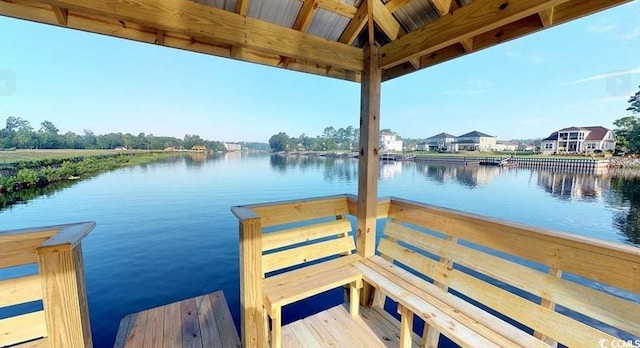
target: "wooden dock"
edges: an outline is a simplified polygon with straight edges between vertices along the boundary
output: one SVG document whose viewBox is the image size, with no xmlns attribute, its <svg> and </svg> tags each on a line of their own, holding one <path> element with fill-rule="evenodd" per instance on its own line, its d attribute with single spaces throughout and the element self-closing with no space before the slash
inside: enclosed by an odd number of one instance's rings
<svg viewBox="0 0 640 348">
<path fill-rule="evenodd" d="M 121 320 L 114 348 L 127 347 L 131 348 L 142 347 L 241 347 L 240 340 L 226 301 L 222 291 L 212 293 L 127 315 Z"/>
<path fill-rule="evenodd" d="M 302 348 L 311 347 L 400 347 L 400 331 L 399 322 L 388 313 L 378 308 L 360 308 L 360 316 L 352 317 L 345 306 L 340 305 L 283 326 L 282 331 L 282 343 L 283 347 L 291 348 L 298 347 Z M 420 347 L 421 338 L 413 333 L 412 338 L 412 347 Z"/>
</svg>

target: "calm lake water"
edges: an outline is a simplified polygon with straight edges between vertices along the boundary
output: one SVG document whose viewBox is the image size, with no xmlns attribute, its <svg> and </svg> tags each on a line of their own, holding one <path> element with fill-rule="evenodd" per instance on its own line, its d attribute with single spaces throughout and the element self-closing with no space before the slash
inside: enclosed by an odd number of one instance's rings
<svg viewBox="0 0 640 348">
<path fill-rule="evenodd" d="M 106 173 L 16 205 L 0 210 L 0 230 L 95 220 L 98 226 L 83 242 L 87 290 L 95 347 L 112 347 L 120 318 L 126 314 L 217 290 L 223 289 L 237 326 L 239 319 L 238 224 L 229 208 L 235 205 L 357 192 L 357 160 L 278 156 L 233 153 L 220 156 L 189 156 Z M 592 175 L 512 168 L 451 166 L 420 163 L 389 162 L 381 164 L 379 196 L 395 196 L 518 222 L 636 246 L 640 246 L 640 180 L 623 173 Z M 304 316 L 316 303 L 306 303 L 285 308 L 285 320 Z M 0 278 L 33 271 L 33 267 L 22 267 L 0 273 Z M 321 298 L 323 304 L 342 301 L 339 290 Z"/>
</svg>

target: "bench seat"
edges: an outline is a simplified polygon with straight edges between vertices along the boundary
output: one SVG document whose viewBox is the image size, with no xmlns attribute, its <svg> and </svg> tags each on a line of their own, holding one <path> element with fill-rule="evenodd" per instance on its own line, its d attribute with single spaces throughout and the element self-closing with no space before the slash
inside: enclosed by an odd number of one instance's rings
<svg viewBox="0 0 640 348">
<path fill-rule="evenodd" d="M 363 259 L 357 254 L 352 254 L 291 271 L 263 279 L 263 291 L 265 307 L 271 316 L 275 308 L 279 308 L 292 303 L 329 290 L 352 283 L 357 283 L 361 285 L 362 276 L 359 270 L 354 265 Z"/>
<path fill-rule="evenodd" d="M 395 301 L 411 310 L 414 314 L 425 320 L 426 324 L 447 336 L 456 343 L 463 347 L 549 347 L 544 342 L 477 307 L 412 274 L 396 265 L 378 256 L 374 256 L 363 261 L 356 266 L 362 272 L 364 280 L 372 285 Z"/>
</svg>

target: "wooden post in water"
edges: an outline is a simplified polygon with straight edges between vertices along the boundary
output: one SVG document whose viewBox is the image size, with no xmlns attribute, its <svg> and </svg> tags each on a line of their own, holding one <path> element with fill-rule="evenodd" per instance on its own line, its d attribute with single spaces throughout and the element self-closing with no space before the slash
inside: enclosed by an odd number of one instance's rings
<svg viewBox="0 0 640 348">
<path fill-rule="evenodd" d="M 37 250 L 40 273 L 42 278 L 43 302 L 50 348 L 89 348 L 93 346 L 92 341 L 84 276 L 81 241 L 94 227 L 95 223 L 84 223 L 63 228 L 60 232 L 40 246 Z"/>
<path fill-rule="evenodd" d="M 251 209 L 243 207 L 235 207 L 231 209 L 239 221 L 239 253 L 240 289 L 241 335 L 243 347 L 268 347 L 268 330 L 262 302 L 263 298 L 261 282 L 263 277 L 261 258 L 262 260 L 261 219 Z"/>
<path fill-rule="evenodd" d="M 359 165 L 358 190 L 357 219 L 357 249 L 359 254 L 364 257 L 374 256 L 375 251 L 375 243 L 377 208 L 378 164 L 379 160 L 380 103 L 381 81 L 381 70 L 378 64 L 378 46 L 370 45 L 364 49 L 364 65 L 362 74 L 361 91 Z M 366 283 L 361 293 L 361 303 L 367 306 L 371 288 Z"/>
</svg>

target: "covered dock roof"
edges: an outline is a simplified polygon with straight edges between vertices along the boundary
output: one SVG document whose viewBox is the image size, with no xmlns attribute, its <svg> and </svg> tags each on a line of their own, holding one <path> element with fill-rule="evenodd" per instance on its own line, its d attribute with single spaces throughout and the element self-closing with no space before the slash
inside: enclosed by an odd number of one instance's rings
<svg viewBox="0 0 640 348">
<path fill-rule="evenodd" d="M 0 0 L 0 15 L 18 18 L 218 56 L 359 82 L 363 68 L 363 48 L 371 42 L 380 46 L 379 60 L 383 82 L 473 52 L 630 1 L 628 0 L 196 0 Z"/>
</svg>

